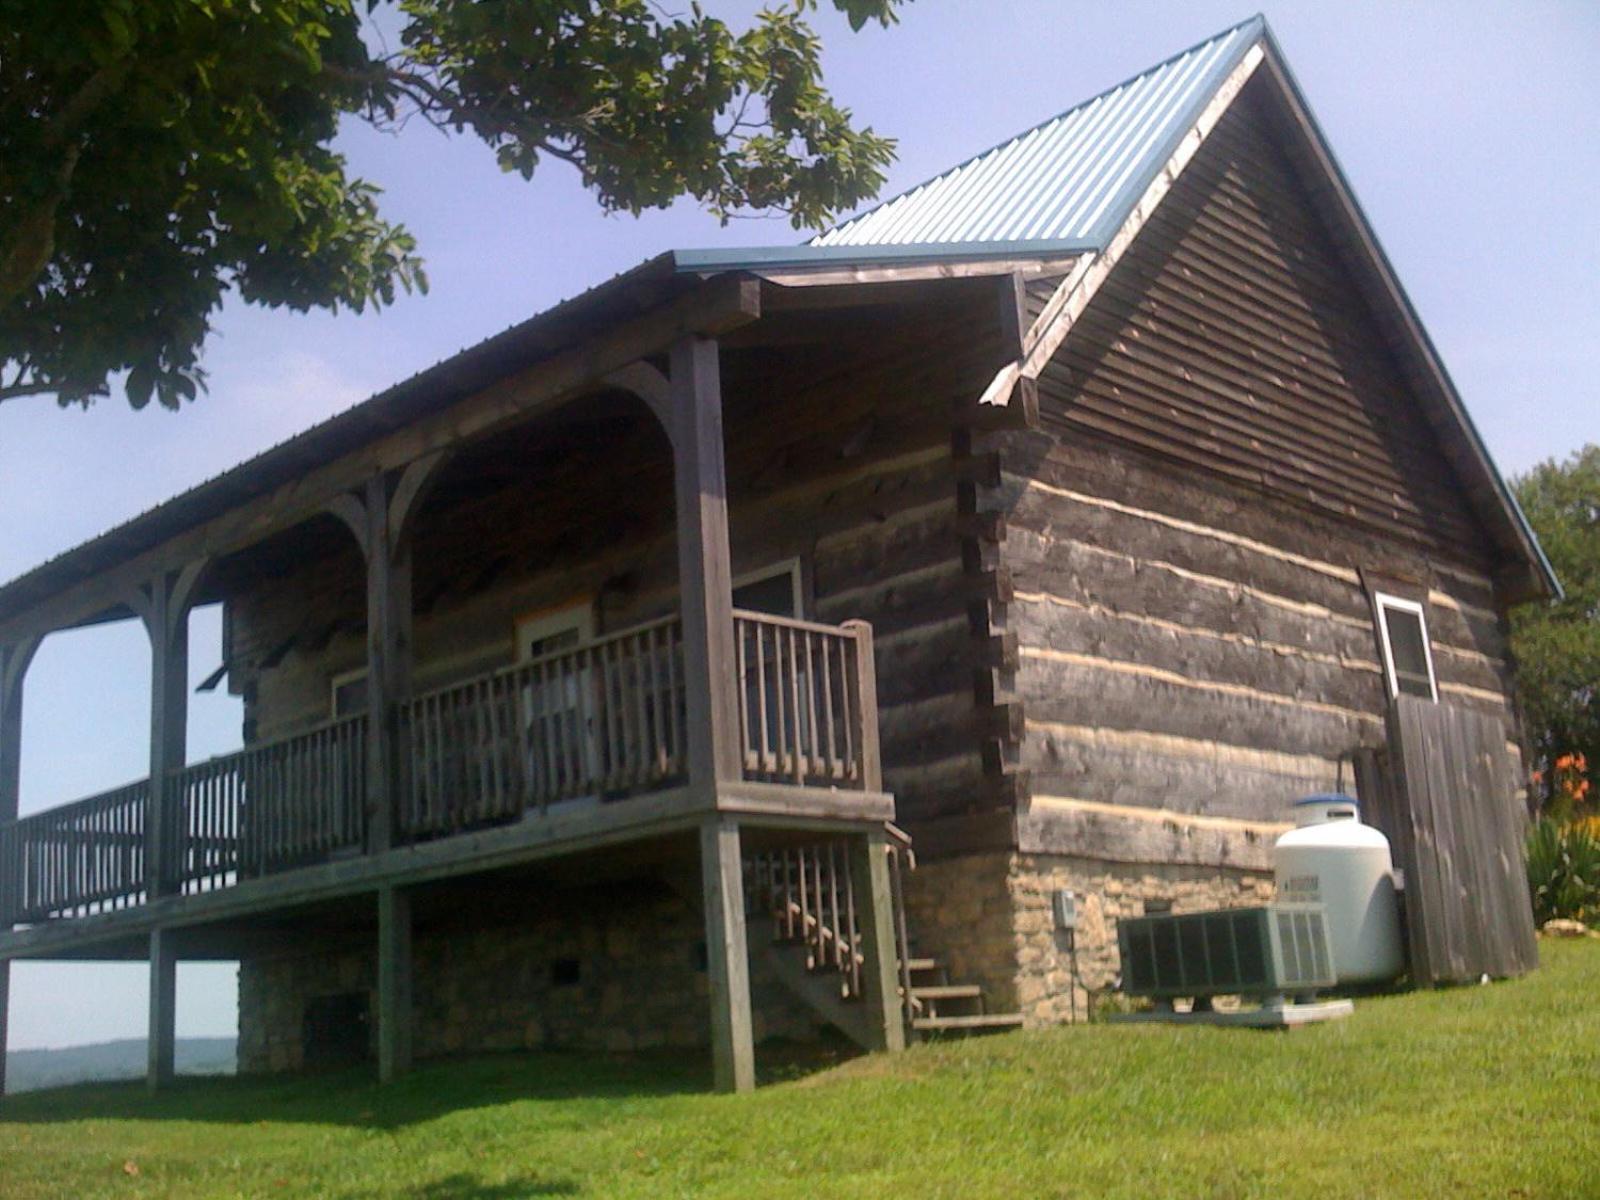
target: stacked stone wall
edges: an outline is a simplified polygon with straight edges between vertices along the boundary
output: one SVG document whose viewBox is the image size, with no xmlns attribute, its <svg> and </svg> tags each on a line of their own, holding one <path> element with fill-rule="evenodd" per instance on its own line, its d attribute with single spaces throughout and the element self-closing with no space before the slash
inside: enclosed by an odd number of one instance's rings
<svg viewBox="0 0 1600 1200">
<path fill-rule="evenodd" d="M 1116 922 L 1143 914 L 1148 901 L 1170 903 L 1175 912 L 1255 905 L 1272 899 L 1271 875 L 1263 871 L 1197 865 L 1112 863 L 1082 858 L 997 852 L 923 863 L 907 879 L 907 918 L 914 952 L 943 960 L 953 980 L 982 984 L 990 1012 L 1020 1011 L 1030 1027 L 1087 1018 L 1092 998 L 1114 991 L 1120 970 Z M 1055 928 L 1051 896 L 1059 889 L 1073 890 L 1077 899 L 1076 980 L 1066 937 Z"/>
<path fill-rule="evenodd" d="M 702 919 L 685 902 L 665 888 L 616 892 L 588 889 L 572 892 L 511 920 L 504 913 L 476 926 L 430 930 L 424 921 L 414 940 L 415 1048 L 420 1058 L 498 1050 L 567 1048 L 619 1052 L 670 1046 L 689 1048 L 709 1046 L 709 991 Z M 304 948 L 244 959 L 240 971 L 240 1069 L 249 1073 L 293 1070 L 305 1067 L 304 1026 L 308 1006 L 322 997 L 365 992 L 370 1013 L 376 1011 L 376 947 L 350 944 L 348 937 L 339 944 L 309 940 Z M 816 1020 L 766 971 L 763 955 L 752 955 L 752 1003 L 757 1041 L 774 1037 L 804 1039 L 816 1036 Z"/>
</svg>

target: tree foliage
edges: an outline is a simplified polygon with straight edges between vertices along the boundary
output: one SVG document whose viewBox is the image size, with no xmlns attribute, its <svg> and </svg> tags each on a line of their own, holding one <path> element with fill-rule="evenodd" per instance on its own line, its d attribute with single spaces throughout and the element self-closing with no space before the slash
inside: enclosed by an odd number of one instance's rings
<svg viewBox="0 0 1600 1200">
<path fill-rule="evenodd" d="M 1558 785 L 1557 760 L 1572 754 L 1587 763 L 1600 764 L 1600 445 L 1588 445 L 1560 463 L 1550 459 L 1512 482 L 1513 489 L 1564 587 L 1565 598 L 1554 604 L 1526 604 L 1512 613 L 1512 647 L 1517 660 L 1519 697 L 1541 782 L 1547 790 Z"/>
<path fill-rule="evenodd" d="M 645 0 L 0 0 L 0 398 L 52 393 L 63 403 L 89 403 L 123 370 L 129 402 L 177 407 L 204 385 L 199 358 L 212 315 L 230 289 L 251 304 L 298 309 L 379 306 L 427 283 L 412 235 L 382 216 L 374 184 L 351 176 L 330 143 L 346 115 L 392 129 L 414 118 L 485 141 L 504 169 L 529 177 L 550 158 L 572 164 L 605 210 L 637 213 L 690 195 L 725 220 L 746 210 L 784 210 L 797 227 L 813 226 L 875 194 L 894 147 L 833 102 L 820 78 L 820 44 L 804 19 L 820 0 L 789 0 L 738 32 L 696 5 L 676 16 Z M 855 26 L 892 22 L 899 0 L 829 0 Z M 381 50 L 369 22 L 382 10 L 400 23 L 399 48 Z"/>
</svg>

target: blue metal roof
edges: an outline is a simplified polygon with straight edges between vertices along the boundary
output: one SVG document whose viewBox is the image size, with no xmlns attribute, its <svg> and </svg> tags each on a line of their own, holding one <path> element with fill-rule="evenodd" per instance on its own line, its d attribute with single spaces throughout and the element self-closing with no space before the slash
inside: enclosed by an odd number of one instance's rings
<svg viewBox="0 0 1600 1200">
<path fill-rule="evenodd" d="M 1179 54 L 1121 84 L 812 239 L 811 246 L 832 247 L 914 244 L 1056 242 L 1104 247 L 1225 78 L 1265 31 L 1264 18 L 1256 16 Z"/>
</svg>

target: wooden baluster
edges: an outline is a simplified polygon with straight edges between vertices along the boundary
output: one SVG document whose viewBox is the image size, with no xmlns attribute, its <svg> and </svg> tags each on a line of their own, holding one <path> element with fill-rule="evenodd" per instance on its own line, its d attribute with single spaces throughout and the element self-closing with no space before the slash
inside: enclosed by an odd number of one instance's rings
<svg viewBox="0 0 1600 1200">
<path fill-rule="evenodd" d="M 802 727 L 804 720 L 804 714 L 801 706 L 800 675 L 796 643 L 797 631 L 791 627 L 786 630 L 789 652 L 789 670 L 788 679 L 791 696 L 790 738 L 793 752 L 792 773 L 795 784 L 804 784 L 805 770 Z"/>
<path fill-rule="evenodd" d="M 848 932 L 848 956 L 845 963 L 846 977 L 851 996 L 861 996 L 859 940 L 852 866 L 850 853 L 845 853 L 843 867 L 843 883 L 846 907 L 846 928 Z"/>
<path fill-rule="evenodd" d="M 806 697 L 805 708 L 809 755 L 806 775 L 824 775 L 821 761 L 819 719 L 821 708 L 817 701 L 817 679 L 813 651 L 813 645 L 818 635 L 811 631 L 802 631 L 801 636 L 805 651 L 804 689 Z"/>
<path fill-rule="evenodd" d="M 835 969 L 844 969 L 846 965 L 847 940 L 841 917 L 841 910 L 839 890 L 839 871 L 836 852 L 836 843 L 830 840 L 828 844 L 828 869 L 829 903 L 832 926 L 834 930 L 834 959 Z"/>
<path fill-rule="evenodd" d="M 671 769 L 674 775 L 683 773 L 684 765 L 685 742 L 682 711 L 678 705 L 681 688 L 680 657 L 682 650 L 682 624 L 676 621 L 668 627 L 668 651 L 667 655 L 668 691 L 667 705 L 669 718 L 671 757 Z"/>
<path fill-rule="evenodd" d="M 648 783 L 651 758 L 649 724 L 645 670 L 646 662 L 645 635 L 635 634 L 627 641 L 630 647 L 627 672 L 633 693 L 636 735 L 629 784 L 630 788 L 637 789 Z"/>
<path fill-rule="evenodd" d="M 823 888 L 822 857 L 819 849 L 814 849 L 810 854 L 813 877 L 813 885 L 812 894 L 815 911 L 816 951 L 816 961 L 820 967 L 826 964 L 829 952 L 827 941 L 828 930 L 825 925 L 825 909 Z"/>
<path fill-rule="evenodd" d="M 750 629 L 754 635 L 757 675 L 756 682 L 758 741 L 758 773 L 767 774 L 773 770 L 773 764 L 769 757 L 769 728 L 766 679 L 767 668 L 764 644 L 766 629 L 760 622 L 751 622 Z"/>
</svg>

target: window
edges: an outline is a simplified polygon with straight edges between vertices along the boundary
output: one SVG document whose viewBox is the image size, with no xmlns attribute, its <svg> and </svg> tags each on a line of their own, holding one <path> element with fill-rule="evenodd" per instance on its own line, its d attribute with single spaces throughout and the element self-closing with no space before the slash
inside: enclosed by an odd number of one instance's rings
<svg viewBox="0 0 1600 1200">
<path fill-rule="evenodd" d="M 516 624 L 516 658 L 521 662 L 574 647 L 594 637 L 592 607 L 585 602 L 533 614 L 519 619 Z"/>
<path fill-rule="evenodd" d="M 732 608 L 777 616 L 798 617 L 802 615 L 801 580 L 798 559 L 790 559 L 778 564 L 749 573 L 734 580 L 732 595 Z"/>
<path fill-rule="evenodd" d="M 363 667 L 334 675 L 330 683 L 330 702 L 331 716 L 336 719 L 360 715 L 366 712 L 368 703 L 368 670 Z"/>
<path fill-rule="evenodd" d="M 1374 598 L 1377 613 L 1385 676 L 1391 697 L 1406 694 L 1437 700 L 1437 693 L 1423 607 L 1420 603 L 1377 592 Z"/>
</svg>

